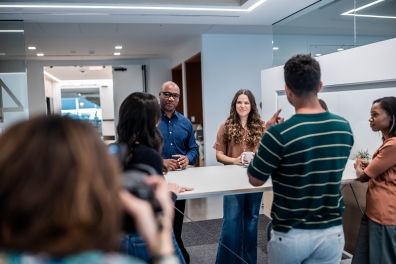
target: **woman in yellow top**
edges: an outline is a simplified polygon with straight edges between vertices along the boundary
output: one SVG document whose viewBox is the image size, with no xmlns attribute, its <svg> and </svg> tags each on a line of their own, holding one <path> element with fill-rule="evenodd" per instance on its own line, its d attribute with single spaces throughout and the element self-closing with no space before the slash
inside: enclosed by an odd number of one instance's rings
<svg viewBox="0 0 396 264">
<path fill-rule="evenodd" d="M 223 207 L 224 214 L 220 242 L 217 253 L 216 263 L 222 264 L 243 263 L 241 259 L 248 263 L 252 264 L 257 263 L 257 229 L 258 219 L 262 196 L 262 192 L 246 194 L 230 195 L 224 196 Z M 217 160 L 225 165 L 242 165 L 241 157 L 244 152 L 256 152 L 260 141 L 265 130 L 264 123 L 260 118 L 257 108 L 254 96 L 249 90 L 243 89 L 237 92 L 234 97 L 231 104 L 230 114 L 226 121 L 219 128 L 215 145 Z"/>
<path fill-rule="evenodd" d="M 396 158 L 396 124 L 395 120 L 396 116 L 396 97 L 384 97 L 374 101 L 371 110 L 371 116 L 369 120 L 371 129 L 375 132 L 382 131 L 383 143 L 373 155 L 373 160 L 369 163 L 358 159 L 355 164 L 356 174 L 359 180 L 363 182 L 368 182 L 365 213 L 361 221 L 361 225 L 352 264 L 369 263 L 396 263 Z"/>
</svg>

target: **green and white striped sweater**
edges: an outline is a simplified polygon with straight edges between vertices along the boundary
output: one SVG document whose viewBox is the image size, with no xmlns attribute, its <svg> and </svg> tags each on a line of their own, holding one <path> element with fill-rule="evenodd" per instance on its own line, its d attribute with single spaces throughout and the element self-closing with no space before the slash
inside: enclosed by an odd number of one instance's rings
<svg viewBox="0 0 396 264">
<path fill-rule="evenodd" d="M 274 231 L 288 232 L 291 228 L 306 229 L 323 229 L 342 224 L 342 217 L 344 209 L 344 203 L 340 189 L 341 178 L 354 141 L 352 132 L 349 123 L 341 117 L 327 112 L 316 114 L 297 114 L 281 124 L 270 127 L 265 133 L 260 143 L 258 151 L 248 169 L 249 174 L 258 179 L 264 181 L 271 175 L 273 184 L 274 198 L 271 213 Z"/>
</svg>

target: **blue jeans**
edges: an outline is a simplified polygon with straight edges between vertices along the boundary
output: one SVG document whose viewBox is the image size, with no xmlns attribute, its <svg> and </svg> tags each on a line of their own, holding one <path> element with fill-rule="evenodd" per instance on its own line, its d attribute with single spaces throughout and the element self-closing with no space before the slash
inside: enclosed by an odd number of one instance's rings
<svg viewBox="0 0 396 264">
<path fill-rule="evenodd" d="M 315 264 L 313 263 L 329 264 L 340 263 L 344 246 L 344 235 L 342 225 L 341 225 L 323 229 L 314 229 L 310 230 L 304 229 L 292 229 L 287 233 L 271 230 L 271 239 L 268 243 L 268 258 L 269 264 Z"/>
<path fill-rule="evenodd" d="M 224 196 L 223 205 L 223 210 L 224 214 L 223 219 L 223 223 L 220 237 L 220 241 L 217 253 L 216 264 L 222 264 L 226 263 L 231 264 L 233 263 L 238 264 L 243 263 L 241 259 L 250 264 L 254 264 L 257 263 L 257 229 L 259 212 L 262 198 L 262 192 L 257 193 L 230 195 Z"/>
<path fill-rule="evenodd" d="M 152 263 L 152 262 L 146 243 L 141 236 L 137 233 L 128 233 L 122 238 L 120 247 L 122 252 L 123 252 L 131 256 L 135 257 L 144 261 L 147 263 Z M 175 249 L 175 253 L 179 259 L 180 260 L 180 264 L 186 264 L 183 257 L 179 247 L 175 239 L 175 237 L 172 230 L 172 232 L 173 244 Z"/>
</svg>

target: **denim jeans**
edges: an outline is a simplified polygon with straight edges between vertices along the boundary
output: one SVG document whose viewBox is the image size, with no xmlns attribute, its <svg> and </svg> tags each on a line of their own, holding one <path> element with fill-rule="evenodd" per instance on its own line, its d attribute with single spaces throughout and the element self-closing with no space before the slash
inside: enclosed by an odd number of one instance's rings
<svg viewBox="0 0 396 264">
<path fill-rule="evenodd" d="M 222 264 L 226 263 L 229 264 L 235 263 L 236 264 L 244 263 L 241 259 L 250 264 L 254 264 L 257 263 L 257 229 L 259 212 L 262 198 L 262 192 L 257 193 L 230 195 L 224 196 L 223 205 L 223 210 L 224 214 L 223 219 L 223 223 L 220 237 L 220 241 L 217 253 L 216 264 Z"/>
<path fill-rule="evenodd" d="M 313 229 L 309 230 L 305 229 L 292 229 L 287 233 L 279 232 L 272 230 L 271 233 L 271 239 L 268 243 L 268 258 L 269 264 L 301 264 L 299 263 L 310 264 L 318 263 L 323 264 L 331 264 L 340 263 L 344 246 L 344 235 L 342 225 L 340 225 L 325 229 Z"/>
<path fill-rule="evenodd" d="M 123 252 L 131 256 L 135 257 L 144 261 L 147 263 L 151 263 L 151 259 L 150 254 L 149 254 L 147 245 L 141 236 L 137 233 L 128 233 L 122 238 L 120 247 L 122 252 Z M 180 260 L 180 264 L 186 264 L 183 257 L 179 247 L 175 239 L 175 237 L 172 230 L 173 244 L 175 249 L 175 253 L 179 259 Z"/>
</svg>

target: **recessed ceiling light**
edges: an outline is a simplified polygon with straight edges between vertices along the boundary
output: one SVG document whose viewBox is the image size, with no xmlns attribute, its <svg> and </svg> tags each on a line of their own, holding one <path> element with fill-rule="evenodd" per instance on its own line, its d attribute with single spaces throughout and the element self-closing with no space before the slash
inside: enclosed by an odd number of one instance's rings
<svg viewBox="0 0 396 264">
<path fill-rule="evenodd" d="M 343 51 L 345 49 L 341 48 L 338 48 L 337 51 Z"/>
<path fill-rule="evenodd" d="M 44 54 L 42 53 L 38 53 L 37 56 L 44 56 Z"/>
<path fill-rule="evenodd" d="M 256 2 L 256 3 L 245 9 L 241 8 L 218 8 L 196 7 L 178 7 L 156 6 L 147 6 L 115 5 L 57 5 L 35 4 L 20 4 L 4 5 L 0 5 L 0 8 L 23 8 L 54 9 L 110 9 L 121 10 L 125 9 L 140 10 L 166 10 L 173 11 L 177 10 L 179 11 L 183 10 L 188 11 L 214 11 L 245 12 L 249 12 L 253 10 L 259 6 L 267 0 L 260 0 Z"/>
<path fill-rule="evenodd" d="M 122 53 L 117 52 L 113 54 L 117 56 L 121 54 Z"/>
<path fill-rule="evenodd" d="M 1 56 L 7 55 L 4 53 L 0 53 L 0 57 Z"/>
<path fill-rule="evenodd" d="M 122 49 L 122 46 L 115 46 L 115 49 Z"/>
<path fill-rule="evenodd" d="M 28 47 L 28 49 L 33 50 L 37 49 L 35 48 L 37 47 Z"/>
<path fill-rule="evenodd" d="M 273 47 L 273 50 L 278 50 L 280 48 L 278 47 Z"/>
</svg>

